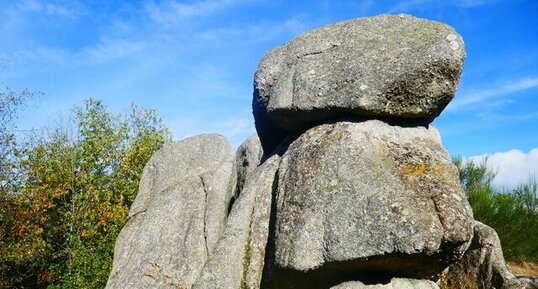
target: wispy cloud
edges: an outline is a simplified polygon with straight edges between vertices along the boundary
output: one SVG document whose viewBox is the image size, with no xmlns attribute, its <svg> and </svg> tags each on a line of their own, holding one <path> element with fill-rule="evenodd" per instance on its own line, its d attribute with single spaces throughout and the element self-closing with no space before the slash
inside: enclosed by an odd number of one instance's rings
<svg viewBox="0 0 538 289">
<path fill-rule="evenodd" d="M 242 39 L 242 41 L 265 41 L 276 38 L 284 34 L 297 34 L 304 31 L 306 27 L 305 23 L 298 17 L 293 17 L 277 23 L 258 23 L 240 27 L 241 26 L 226 27 L 214 28 L 201 31 L 198 35 L 199 39 L 207 41 L 212 41 L 228 39 Z"/>
<path fill-rule="evenodd" d="M 120 38 L 118 39 L 106 39 L 101 41 L 95 45 L 86 48 L 79 53 L 78 57 L 83 63 L 94 64 L 104 63 L 113 60 L 124 58 L 126 58 L 145 51 L 148 47 L 148 43 L 143 41 L 129 40 Z"/>
<path fill-rule="evenodd" d="M 79 16 L 85 12 L 83 6 L 74 1 L 72 2 L 43 1 L 33 0 L 27 0 L 18 2 L 16 7 L 22 12 L 33 13 L 43 13 L 51 16 L 71 18 L 75 18 Z"/>
<path fill-rule="evenodd" d="M 448 0 L 444 1 L 430 0 L 405 0 L 403 1 L 399 1 L 388 9 L 389 13 L 404 12 L 410 12 L 410 11 L 423 9 L 425 7 L 431 8 L 432 7 L 437 7 L 450 6 L 460 8 L 471 8 L 494 3 L 499 0 Z"/>
<path fill-rule="evenodd" d="M 527 77 L 511 81 L 505 82 L 499 85 L 488 88 L 480 89 L 474 89 L 463 91 L 457 95 L 453 102 L 451 102 L 447 108 L 447 111 L 456 111 L 471 105 L 475 105 L 483 102 L 486 105 L 500 97 L 515 93 L 521 91 L 532 89 L 538 87 L 538 77 Z M 511 99 L 505 99 L 501 101 L 504 103 Z"/>
<path fill-rule="evenodd" d="M 472 160 L 476 162 L 482 162 L 487 160 L 486 165 L 492 170 L 497 173 L 493 183 L 493 185 L 499 188 L 506 188 L 510 189 L 528 181 L 533 178 L 538 179 L 538 148 L 535 148 L 526 153 L 519 150 L 512 150 L 505 152 L 498 152 L 491 154 L 484 154 L 470 157 L 466 160 Z"/>
<path fill-rule="evenodd" d="M 158 4 L 154 2 L 146 5 L 146 11 L 149 18 L 158 23 L 176 24 L 182 21 L 189 19 L 210 16 L 236 5 L 247 3 L 253 1 L 241 0 L 213 0 L 197 1 L 190 3 L 169 0 Z"/>
</svg>

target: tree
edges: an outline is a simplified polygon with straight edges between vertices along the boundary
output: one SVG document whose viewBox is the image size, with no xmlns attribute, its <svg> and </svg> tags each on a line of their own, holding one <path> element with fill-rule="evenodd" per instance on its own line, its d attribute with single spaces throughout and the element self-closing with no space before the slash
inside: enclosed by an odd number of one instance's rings
<svg viewBox="0 0 538 289">
<path fill-rule="evenodd" d="M 15 240 L 24 239 L 28 228 L 21 220 L 25 220 L 29 218 L 28 212 L 24 198 L 18 193 L 22 185 L 24 179 L 18 166 L 25 153 L 25 147 L 19 144 L 16 139 L 16 127 L 15 122 L 18 110 L 20 110 L 29 99 L 39 94 L 26 89 L 21 91 L 14 90 L 0 81 L 0 288 L 7 287 L 6 280 L 13 278 L 23 280 L 29 268 L 21 260 L 30 258 L 21 256 L 27 256 L 33 254 L 26 245 L 32 242 L 28 239 L 15 246 Z M 9 266 L 16 274 L 10 277 L 3 274 Z M 36 248 L 40 245 L 36 243 L 32 247 Z M 0 66 L 3 66 L 3 61 L 0 59 Z"/>
<path fill-rule="evenodd" d="M 486 162 L 477 163 L 470 161 L 464 163 L 460 158 L 456 158 L 455 163 L 459 170 L 461 183 L 466 193 L 476 219 L 494 228 L 498 234 L 502 244 L 505 257 L 509 260 L 520 261 L 538 261 L 538 184 L 534 179 L 511 190 L 493 188 L 492 184 L 495 174 L 487 167 Z"/>
<path fill-rule="evenodd" d="M 7 268 L 0 268 L 0 275 L 13 276 L 21 271 L 17 264 L 23 264 L 31 268 L 24 279 L 12 277 L 8 286 L 59 288 L 103 288 L 111 268 L 114 243 L 127 218 L 128 210 L 136 195 L 139 180 L 144 166 L 154 152 L 170 139 L 168 131 L 153 110 L 143 109 L 133 105 L 129 113 L 122 115 L 111 115 L 101 101 L 88 99 L 83 107 L 75 109 L 75 134 L 64 128 L 58 128 L 48 135 L 35 139 L 25 159 L 20 162 L 19 167 L 25 174 L 25 180 L 18 195 L 26 210 L 22 209 L 25 214 L 25 233 L 13 240 L 11 265 Z M 9 227 L 15 229 L 22 224 L 16 222 Z M 31 252 L 25 255 L 21 251 Z"/>
</svg>

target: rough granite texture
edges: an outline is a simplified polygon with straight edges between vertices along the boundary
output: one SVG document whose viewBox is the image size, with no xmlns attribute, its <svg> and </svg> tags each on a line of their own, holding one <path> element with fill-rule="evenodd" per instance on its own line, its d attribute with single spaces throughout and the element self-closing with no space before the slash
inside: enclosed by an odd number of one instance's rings
<svg viewBox="0 0 538 289">
<path fill-rule="evenodd" d="M 235 190 L 236 180 L 235 154 L 225 138 L 215 133 L 188 138 L 179 142 L 168 144 L 156 152 L 144 168 L 137 197 L 130 210 L 129 217 L 116 242 L 113 267 L 106 288 L 110 289 L 121 288 L 187 288 L 196 280 L 207 258 L 211 253 L 224 228 L 231 199 Z"/>
<path fill-rule="evenodd" d="M 238 172 L 237 175 L 238 179 L 237 184 L 237 192 L 241 192 L 243 185 L 260 163 L 263 153 L 260 141 L 257 135 L 252 135 L 239 146 L 236 153 L 236 160 Z"/>
<path fill-rule="evenodd" d="M 385 284 L 378 284 L 366 285 L 361 282 L 357 281 L 353 282 L 348 282 L 341 284 L 337 286 L 331 287 L 331 289 L 439 289 L 439 286 L 435 283 L 431 281 L 426 280 L 422 280 L 399 278 L 393 278 L 389 283 Z"/>
<path fill-rule="evenodd" d="M 253 172 L 251 177 L 247 181 L 243 190 L 234 204 L 223 235 L 205 266 L 193 289 L 204 289 L 259 288 L 263 271 L 266 245 L 268 240 L 272 195 L 276 173 L 280 162 L 280 157 L 276 155 L 267 160 Z"/>
<path fill-rule="evenodd" d="M 331 118 L 347 115 L 420 119 L 430 121 L 437 117 L 454 96 L 466 56 L 462 37 L 446 24 L 401 14 L 403 15 L 382 15 L 340 22 L 303 33 L 284 45 L 271 50 L 263 58 L 255 75 L 255 86 L 253 108 L 257 131 L 266 152 L 276 147 L 286 131 L 296 131 Z"/>
<path fill-rule="evenodd" d="M 511 273 L 505 262 L 499 237 L 494 229 L 475 220 L 474 236 L 471 245 L 461 260 L 450 266 L 447 271 L 443 273 L 441 280 L 445 284 L 445 288 L 465 288 L 488 289 L 494 288 L 501 289 L 522 289 L 526 286 L 517 279 L 515 275 Z"/>
<path fill-rule="evenodd" d="M 307 131 L 294 141 L 283 156 L 279 174 L 276 209 L 275 261 L 278 268 L 290 271 L 318 273 L 340 267 L 345 270 L 358 272 L 365 270 L 395 274 L 408 277 L 431 278 L 440 273 L 450 262 L 461 257 L 468 246 L 473 234 L 473 221 L 472 212 L 459 183 L 457 170 L 441 143 L 438 131 L 433 127 L 407 127 L 391 126 L 376 119 L 360 123 L 342 122 L 317 126 Z"/>
</svg>

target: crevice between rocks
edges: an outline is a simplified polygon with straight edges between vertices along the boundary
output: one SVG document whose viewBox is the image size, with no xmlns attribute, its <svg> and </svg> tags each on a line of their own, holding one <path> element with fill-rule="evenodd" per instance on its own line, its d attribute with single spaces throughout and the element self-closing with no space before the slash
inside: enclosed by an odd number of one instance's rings
<svg viewBox="0 0 538 289">
<path fill-rule="evenodd" d="M 144 210 L 141 210 L 128 217 L 127 221 L 125 222 L 128 222 L 133 219 L 137 216 L 141 214 L 142 214 L 146 213 L 147 209 L 142 209 Z"/>
<path fill-rule="evenodd" d="M 330 43 L 330 47 L 318 51 L 308 52 L 306 53 L 301 55 L 297 55 L 297 59 L 299 59 L 305 57 L 322 54 L 335 48 L 339 46 L 340 46 L 340 44 L 332 43 Z"/>
<path fill-rule="evenodd" d="M 204 242 L 206 254 L 206 259 L 210 257 L 209 256 L 210 252 L 209 251 L 207 237 L 208 239 L 207 224 L 208 204 L 207 205 L 208 197 L 208 189 L 204 180 L 204 176 L 200 176 L 200 178 L 205 197 L 204 202 L 204 215 L 203 222 Z"/>
</svg>

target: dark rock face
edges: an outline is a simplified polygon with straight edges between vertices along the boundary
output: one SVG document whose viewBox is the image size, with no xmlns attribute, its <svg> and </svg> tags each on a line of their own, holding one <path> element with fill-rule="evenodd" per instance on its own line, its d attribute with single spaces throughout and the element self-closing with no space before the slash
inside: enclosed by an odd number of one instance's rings
<svg viewBox="0 0 538 289">
<path fill-rule="evenodd" d="M 287 132 L 294 132 L 335 117 L 346 115 L 432 120 L 439 115 L 453 97 L 458 84 L 465 56 L 462 38 L 450 27 L 441 23 L 413 17 L 408 15 L 380 15 L 380 16 L 344 21 L 307 32 L 295 38 L 286 44 L 270 51 L 264 56 L 255 75 L 254 112 L 257 130 L 266 153 L 275 147 L 274 142 Z"/>
<path fill-rule="evenodd" d="M 524 283 L 520 282 L 509 270 L 504 259 L 501 246 L 500 241 L 494 229 L 475 220 L 474 235 L 470 246 L 462 259 L 450 266 L 441 279 L 444 284 L 445 288 L 467 288 L 488 289 L 492 288 L 505 289 L 521 289 L 525 288 Z"/>
<path fill-rule="evenodd" d="M 192 137 L 176 143 L 169 144 L 157 151 L 145 167 L 140 184 L 138 195 L 131 208 L 128 221 L 122 230 L 116 242 L 113 267 L 106 288 L 186 288 L 193 284 L 209 256 L 212 252 L 223 230 L 227 217 L 227 211 L 235 189 L 236 179 L 235 154 L 225 138 L 219 135 L 211 134 Z"/>
<path fill-rule="evenodd" d="M 237 191 L 240 192 L 243 188 L 245 181 L 249 178 L 252 173 L 260 164 L 263 153 L 260 141 L 257 135 L 253 135 L 246 140 L 241 144 L 237 150 L 236 155 L 236 160 L 238 171 L 237 175 L 238 179 L 237 184 Z"/>
</svg>

